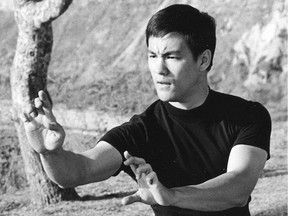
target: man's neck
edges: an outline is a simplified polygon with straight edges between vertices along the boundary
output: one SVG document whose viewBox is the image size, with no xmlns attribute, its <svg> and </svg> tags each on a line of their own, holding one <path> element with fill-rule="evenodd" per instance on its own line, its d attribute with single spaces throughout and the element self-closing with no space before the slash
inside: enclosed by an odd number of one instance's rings
<svg viewBox="0 0 288 216">
<path fill-rule="evenodd" d="M 209 93 L 209 86 L 207 85 L 205 86 L 203 86 L 198 89 L 197 93 L 195 93 L 191 96 L 189 101 L 185 102 L 169 102 L 171 105 L 175 107 L 180 109 L 187 110 L 193 109 L 202 105 L 205 101 Z"/>
</svg>

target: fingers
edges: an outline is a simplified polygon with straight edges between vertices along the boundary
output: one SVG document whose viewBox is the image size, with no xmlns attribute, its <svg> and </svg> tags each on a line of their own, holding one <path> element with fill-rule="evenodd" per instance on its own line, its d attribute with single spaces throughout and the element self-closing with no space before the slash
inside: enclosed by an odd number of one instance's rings
<svg viewBox="0 0 288 216">
<path fill-rule="evenodd" d="M 52 105 L 50 100 L 48 96 L 45 92 L 45 91 L 42 90 L 38 92 L 38 97 L 34 99 L 34 105 L 32 106 L 30 105 L 28 109 L 23 113 L 19 115 L 20 119 L 24 122 L 25 126 L 29 127 L 28 131 L 32 131 L 36 128 L 39 128 L 39 125 L 43 125 L 44 127 L 48 129 L 57 131 L 59 129 L 59 125 L 57 124 L 56 119 L 52 111 Z M 41 118 L 38 118 L 39 115 L 41 115 Z M 28 124 L 28 123 L 32 123 L 33 124 Z"/>
<path fill-rule="evenodd" d="M 135 175 L 136 171 L 137 166 L 133 164 L 127 163 L 129 162 L 124 161 L 124 164 L 128 166 L 130 166 L 130 167 Z M 126 150 L 124 153 L 124 157 L 127 159 L 130 159 L 128 158 L 132 157 Z"/>
<path fill-rule="evenodd" d="M 153 171 L 151 166 L 149 165 L 151 164 L 143 164 L 145 165 L 141 165 L 136 169 L 136 173 L 135 175 L 137 180 L 141 178 L 142 174 L 145 174 L 146 175 Z"/>
<path fill-rule="evenodd" d="M 56 119 L 52 112 L 52 105 L 47 94 L 42 90 L 41 89 L 38 93 L 38 97 L 34 99 L 34 105 L 37 111 L 37 115 L 40 114 L 42 114 L 46 116 L 50 122 L 55 122 L 56 120 Z"/>
<path fill-rule="evenodd" d="M 153 170 L 150 164 L 146 163 L 146 161 L 142 158 L 132 156 L 126 151 L 125 150 L 124 155 L 127 160 L 125 161 L 124 162 L 125 165 L 130 166 L 135 175 L 135 176 L 137 180 L 141 178 L 142 174 L 146 174 L 147 175 L 153 171 Z"/>
<path fill-rule="evenodd" d="M 34 101 L 34 107 L 33 111 L 34 115 L 32 115 L 32 112 L 30 115 L 35 118 L 36 116 L 37 118 L 38 114 L 44 114 L 44 111 L 42 107 L 43 107 L 43 104 L 39 97 L 37 98 L 35 98 Z"/>
<path fill-rule="evenodd" d="M 155 172 L 153 171 L 150 172 L 150 173 L 146 175 L 146 182 L 150 185 L 152 185 L 156 183 L 158 179 L 157 180 L 157 176 Z"/>
<path fill-rule="evenodd" d="M 34 99 L 34 104 L 35 108 L 39 109 L 42 108 L 43 104 L 39 97 L 38 97 Z"/>
<path fill-rule="evenodd" d="M 124 157 L 127 159 L 131 157 L 131 155 L 127 152 L 129 151 L 125 151 L 124 153 Z"/>
<path fill-rule="evenodd" d="M 27 116 L 26 116 L 28 119 L 37 117 L 38 116 L 38 112 L 37 111 L 33 105 L 32 106 L 30 105 L 24 110 L 26 111 L 24 111 Z"/>
<path fill-rule="evenodd" d="M 139 196 L 137 192 L 133 194 L 125 197 L 121 200 L 121 203 L 124 205 L 128 205 L 136 202 L 140 202 L 142 200 L 140 196 Z"/>
<path fill-rule="evenodd" d="M 39 114 L 44 114 L 44 110 L 43 110 L 44 108 L 46 112 L 51 110 L 52 106 L 50 102 L 46 93 L 42 90 L 41 89 L 38 93 L 38 97 L 34 99 L 34 104 L 32 106 L 31 105 L 27 111 L 26 109 L 26 113 L 30 115 L 32 118 L 36 118 L 38 115 Z"/>
<path fill-rule="evenodd" d="M 139 174 L 137 172 L 137 168 L 140 166 L 145 164 L 146 163 L 144 159 L 142 158 L 135 157 L 130 155 L 126 150 L 124 153 L 124 157 L 126 158 L 126 162 L 125 160 L 124 163 L 126 166 L 130 166 L 130 167 L 134 173 L 137 180 L 138 178 L 139 180 Z"/>
<path fill-rule="evenodd" d="M 44 109 L 48 109 L 50 110 L 52 109 L 52 105 L 47 94 L 46 94 L 44 90 L 40 90 L 38 93 L 38 97 L 41 101 Z"/>
<path fill-rule="evenodd" d="M 142 165 L 146 163 L 144 159 L 142 158 L 132 156 L 126 151 L 124 152 L 124 156 L 126 159 L 126 161 L 124 161 L 124 164 L 128 166 L 128 165 L 132 165 L 133 164 L 138 166 L 142 164 Z"/>
</svg>

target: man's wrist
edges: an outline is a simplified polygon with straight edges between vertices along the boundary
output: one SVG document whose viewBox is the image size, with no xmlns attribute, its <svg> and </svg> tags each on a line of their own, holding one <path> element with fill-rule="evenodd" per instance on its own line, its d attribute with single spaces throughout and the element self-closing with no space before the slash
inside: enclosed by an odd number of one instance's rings
<svg viewBox="0 0 288 216">
<path fill-rule="evenodd" d="M 43 156 L 47 156 L 52 154 L 56 154 L 60 152 L 62 149 L 63 151 L 62 147 L 63 146 L 59 147 L 53 150 L 48 150 L 46 149 L 45 151 L 41 152 L 38 153 Z"/>
<path fill-rule="evenodd" d="M 165 186 L 161 185 L 162 186 L 158 188 L 158 191 L 162 191 L 160 192 L 162 195 L 162 201 L 161 203 L 157 203 L 163 206 L 175 206 L 176 200 L 175 198 L 176 192 L 174 189 L 175 188 L 166 188 Z"/>
<path fill-rule="evenodd" d="M 176 192 L 175 188 L 169 188 L 168 191 L 167 196 L 169 197 L 169 201 L 168 205 L 171 206 L 175 206 L 177 202 L 177 198 L 176 194 L 177 196 L 177 190 Z"/>
</svg>

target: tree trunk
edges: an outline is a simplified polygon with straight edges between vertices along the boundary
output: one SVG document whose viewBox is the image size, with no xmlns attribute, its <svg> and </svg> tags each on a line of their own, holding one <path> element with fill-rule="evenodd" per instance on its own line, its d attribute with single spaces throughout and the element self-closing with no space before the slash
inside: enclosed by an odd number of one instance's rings
<svg viewBox="0 0 288 216">
<path fill-rule="evenodd" d="M 49 65 L 53 42 L 52 21 L 65 12 L 73 0 L 14 0 L 15 12 L 15 18 L 18 25 L 19 32 L 15 56 L 11 70 L 11 81 L 13 108 L 12 113 L 18 135 L 21 152 L 24 162 L 27 180 L 31 189 L 31 199 L 34 204 L 46 204 L 55 203 L 64 200 L 77 198 L 78 196 L 74 189 L 62 189 L 48 179 L 42 167 L 39 156 L 30 146 L 26 137 L 23 124 L 19 119 L 19 114 L 25 111 L 30 110 L 33 105 L 33 99 L 37 96 L 37 92 L 42 89 L 47 90 L 46 85 L 48 65 Z"/>
</svg>

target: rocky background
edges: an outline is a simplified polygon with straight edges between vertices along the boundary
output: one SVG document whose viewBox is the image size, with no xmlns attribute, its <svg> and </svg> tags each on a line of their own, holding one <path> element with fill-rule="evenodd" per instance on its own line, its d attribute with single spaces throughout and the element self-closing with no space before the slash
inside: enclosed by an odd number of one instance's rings
<svg viewBox="0 0 288 216">
<path fill-rule="evenodd" d="M 212 89 L 241 96 L 247 99 L 259 101 L 265 105 L 271 114 L 273 125 L 271 141 L 271 158 L 266 164 L 263 175 L 254 191 L 251 207 L 253 215 L 287 215 L 287 44 L 287 0 L 146 0 L 83 0 L 79 1 L 75 0 L 66 13 L 53 23 L 54 35 L 54 44 L 48 77 L 48 89 L 54 102 L 55 114 L 59 122 L 64 125 L 67 132 L 65 147 L 80 151 L 91 147 L 104 132 L 128 119 L 132 115 L 141 111 L 157 98 L 151 80 L 146 61 L 145 28 L 150 16 L 160 9 L 174 3 L 188 3 L 214 16 L 217 21 L 217 45 L 213 69 L 209 73 L 210 85 Z M 91 202 L 66 203 L 50 207 L 36 209 L 28 205 L 25 176 L 17 138 L 11 119 L 11 95 L 9 75 L 16 47 L 17 29 L 14 19 L 12 0 L 0 0 L 0 214 L 9 215 L 82 215 L 136 215 L 149 215 L 149 210 L 141 205 L 122 208 L 119 204 L 119 196 L 135 188 L 125 176 L 78 190 L 80 194 L 96 194 Z M 99 201 L 95 208 L 95 200 Z"/>
<path fill-rule="evenodd" d="M 186 3 L 208 12 L 217 19 L 217 45 L 213 69 L 209 73 L 209 79 L 211 88 L 261 102 L 268 108 L 274 120 L 287 120 L 287 0 L 215 0 L 211 1 L 195 0 L 143 0 L 139 1 L 129 0 L 121 1 L 103 0 L 85 0 L 74 1 L 67 12 L 54 22 L 54 43 L 48 78 L 48 88 L 54 102 L 56 115 L 58 119 L 68 130 L 85 132 L 91 135 L 98 135 L 129 118 L 132 114 L 140 112 L 157 98 L 155 92 L 147 66 L 145 38 L 144 34 L 147 21 L 155 11 L 174 3 Z M 11 126 L 10 108 L 11 104 L 11 96 L 9 74 L 15 51 L 17 35 L 17 28 L 14 20 L 12 0 L 0 0 L 0 80 L 0 120 L 2 127 Z"/>
<path fill-rule="evenodd" d="M 98 110 L 124 115 L 139 112 L 151 102 L 156 99 L 146 62 L 146 50 L 144 33 L 146 24 L 150 16 L 159 9 L 174 3 L 187 3 L 209 13 L 217 19 L 217 46 L 214 66 L 209 75 L 210 84 L 213 89 L 238 95 L 250 99 L 259 101 L 269 106 L 276 103 L 278 109 L 286 109 L 287 52 L 287 1 L 281 0 L 215 0 L 211 1 L 189 0 L 174 1 L 170 0 L 147 0 L 135 1 L 131 0 L 119 1 L 84 0 L 73 2 L 69 9 L 64 15 L 54 22 L 54 45 L 48 78 L 48 87 L 55 104 L 64 104 L 70 108 L 76 108 Z M 16 45 L 17 31 L 13 16 L 11 1 L 0 1 L 0 99 L 10 99 L 9 73 Z"/>
</svg>

